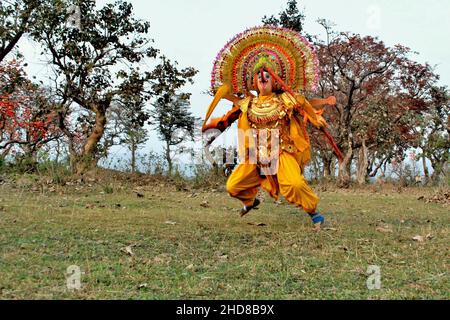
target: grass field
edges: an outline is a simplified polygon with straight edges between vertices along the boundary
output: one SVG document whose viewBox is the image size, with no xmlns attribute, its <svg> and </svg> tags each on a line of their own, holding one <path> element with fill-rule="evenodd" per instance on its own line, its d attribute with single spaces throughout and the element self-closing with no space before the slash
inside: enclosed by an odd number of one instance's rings
<svg viewBox="0 0 450 320">
<path fill-rule="evenodd" d="M 426 196 L 432 194 L 432 189 L 421 190 L 385 191 L 379 187 L 369 187 L 365 190 L 317 190 L 321 198 L 320 208 L 329 221 L 321 232 L 313 232 L 308 216 L 286 203 L 277 204 L 266 196 L 260 208 L 240 219 L 238 212 L 240 204 L 222 191 L 176 190 L 166 184 L 156 183 L 152 185 L 136 187 L 113 184 L 107 188 L 96 183 L 66 186 L 36 187 L 21 181 L 0 185 L 0 299 L 381 299 L 448 299 L 450 290 L 449 273 L 450 214 L 448 206 L 417 200 L 422 191 Z M 81 290 L 68 290 L 66 284 L 67 268 L 74 264 L 81 268 Z M 368 265 L 378 265 L 381 270 L 381 290 L 369 290 L 366 286 Z"/>
</svg>

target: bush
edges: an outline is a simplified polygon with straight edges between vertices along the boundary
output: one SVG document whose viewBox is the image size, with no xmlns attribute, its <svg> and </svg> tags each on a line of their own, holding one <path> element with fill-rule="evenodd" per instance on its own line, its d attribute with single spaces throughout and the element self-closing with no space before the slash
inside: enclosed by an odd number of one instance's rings
<svg viewBox="0 0 450 320">
<path fill-rule="evenodd" d="M 53 183 L 61 185 L 65 184 L 67 180 L 72 174 L 70 167 L 70 163 L 68 158 L 64 159 L 60 162 L 50 158 L 49 154 L 46 152 L 40 152 L 38 155 L 38 160 L 36 168 L 36 172 L 41 176 L 46 176 L 51 178 Z"/>
</svg>

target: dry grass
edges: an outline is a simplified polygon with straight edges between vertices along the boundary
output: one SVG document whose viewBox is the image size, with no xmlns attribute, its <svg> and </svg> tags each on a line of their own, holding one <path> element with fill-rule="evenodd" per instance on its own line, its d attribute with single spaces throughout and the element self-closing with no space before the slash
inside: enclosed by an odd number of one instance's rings
<svg viewBox="0 0 450 320">
<path fill-rule="evenodd" d="M 0 299 L 297 299 L 449 299 L 448 251 L 450 214 L 447 206 L 416 200 L 420 194 L 431 195 L 435 190 L 411 189 L 385 191 L 379 187 L 342 191 L 330 188 L 322 189 L 320 209 L 327 216 L 328 226 L 319 233 L 313 232 L 309 218 L 294 207 L 284 203 L 278 205 L 266 197 L 260 209 L 243 218 L 238 218 L 239 203 L 223 192 L 179 191 L 169 184 L 156 180 L 148 184 L 134 187 L 118 180 L 106 183 L 93 180 L 80 184 L 72 183 L 63 187 L 41 184 L 38 188 L 25 179 L 0 185 Z M 79 265 L 82 271 L 80 291 L 69 291 L 66 286 L 66 268 L 71 265 Z M 366 286 L 368 265 L 381 266 L 381 290 L 368 290 Z"/>
</svg>

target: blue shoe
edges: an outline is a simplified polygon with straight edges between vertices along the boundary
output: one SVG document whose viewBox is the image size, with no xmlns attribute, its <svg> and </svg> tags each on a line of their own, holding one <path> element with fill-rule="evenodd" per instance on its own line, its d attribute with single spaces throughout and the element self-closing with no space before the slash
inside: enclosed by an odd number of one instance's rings
<svg viewBox="0 0 450 320">
<path fill-rule="evenodd" d="M 309 214 L 315 227 L 318 229 L 320 229 L 320 226 L 324 224 L 325 220 L 324 216 L 323 216 L 318 212 L 317 212 L 313 214 Z"/>
</svg>

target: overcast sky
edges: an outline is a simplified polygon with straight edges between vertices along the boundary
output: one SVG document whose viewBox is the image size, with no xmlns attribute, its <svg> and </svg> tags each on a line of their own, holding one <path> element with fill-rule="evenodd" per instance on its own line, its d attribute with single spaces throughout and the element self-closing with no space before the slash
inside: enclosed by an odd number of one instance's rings
<svg viewBox="0 0 450 320">
<path fill-rule="evenodd" d="M 286 7 L 286 0 L 136 0 L 131 0 L 137 16 L 151 22 L 150 35 L 155 41 L 155 46 L 170 59 L 178 61 L 180 67 L 191 66 L 199 70 L 194 85 L 187 88 L 192 94 L 191 102 L 194 114 L 203 117 L 211 98 L 201 93 L 209 87 L 211 70 L 214 58 L 227 41 L 236 34 L 250 27 L 260 25 L 263 15 L 277 14 Z M 335 22 L 337 31 L 349 31 L 363 35 L 377 36 L 389 46 L 399 43 L 420 53 L 414 59 L 420 62 L 427 62 L 436 67 L 436 71 L 441 77 L 441 85 L 450 84 L 450 1 L 446 0 L 421 1 L 417 0 L 345 0 L 341 1 L 321 0 L 298 0 L 299 6 L 306 16 L 304 29 L 307 33 L 323 35 L 323 29 L 316 21 L 319 17 Z M 44 81 L 48 71 L 48 67 L 39 56 L 39 51 L 22 42 L 21 48 L 29 63 L 28 71 L 31 76 L 35 75 Z M 145 149 L 162 150 L 154 135 Z M 213 115 L 220 115 L 228 109 L 223 103 Z M 97 0 L 98 7 L 111 1 L 106 0 Z"/>
</svg>

